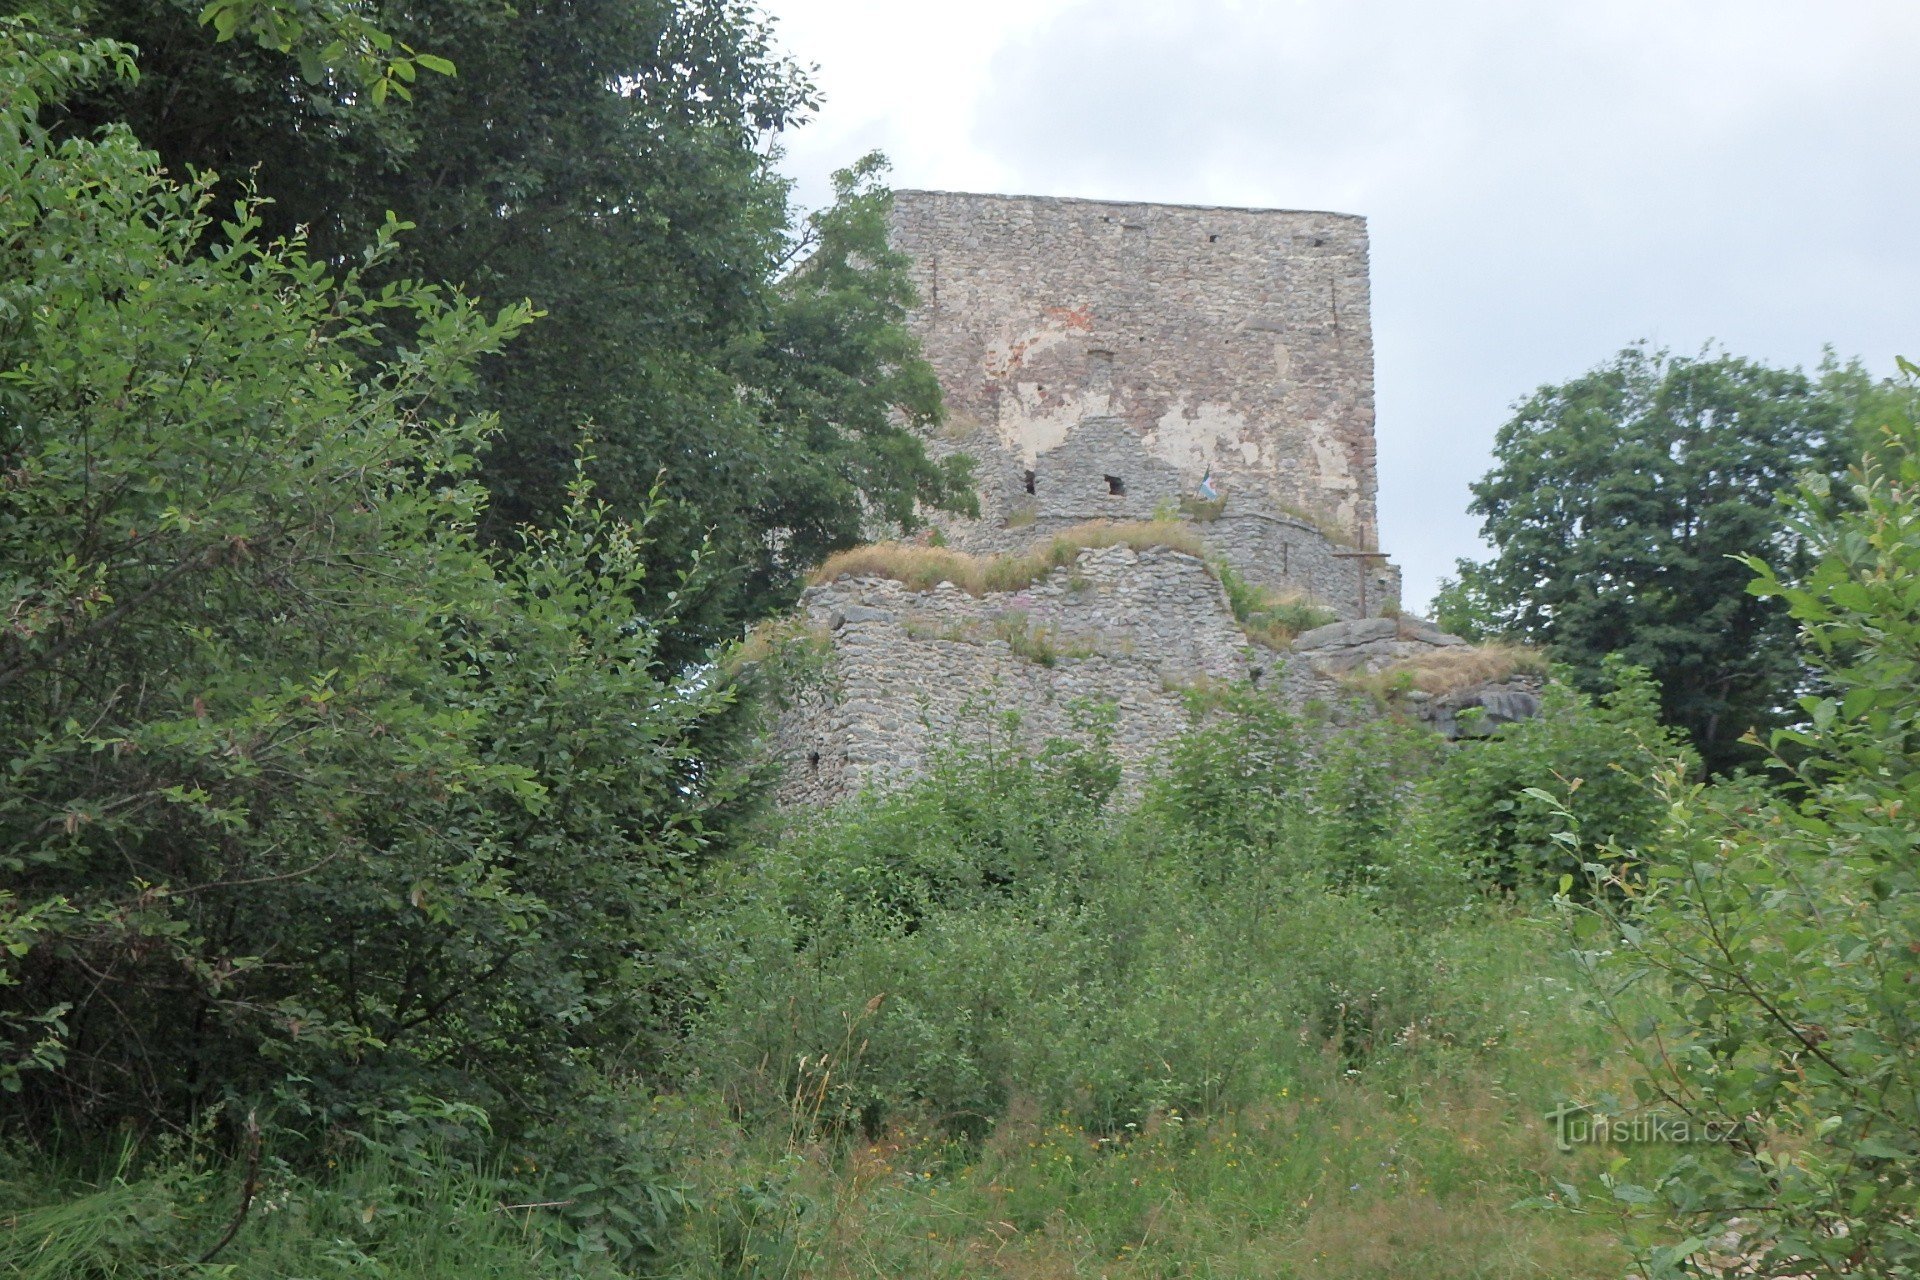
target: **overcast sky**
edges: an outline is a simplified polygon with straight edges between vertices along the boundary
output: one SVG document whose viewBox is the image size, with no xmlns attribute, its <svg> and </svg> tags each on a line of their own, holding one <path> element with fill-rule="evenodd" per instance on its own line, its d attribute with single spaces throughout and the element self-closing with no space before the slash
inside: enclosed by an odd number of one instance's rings
<svg viewBox="0 0 1920 1280">
<path fill-rule="evenodd" d="M 1370 219 L 1383 545 L 1406 570 L 1406 603 L 1420 608 L 1456 558 L 1480 551 L 1467 486 L 1489 468 L 1491 437 L 1513 403 L 1539 385 L 1572 377 L 1639 337 L 1689 352 L 1711 339 L 1737 354 L 1811 368 L 1826 344 L 1887 373 L 1897 352 L 1920 360 L 1920 73 L 1920 6 L 1909 0 L 1420 3 L 1404 0 L 764 0 L 786 49 L 816 71 L 826 101 L 815 120 L 788 138 L 786 166 L 808 204 L 823 198 L 828 172 L 877 147 L 894 161 L 894 186 L 1333 210 Z"/>
</svg>

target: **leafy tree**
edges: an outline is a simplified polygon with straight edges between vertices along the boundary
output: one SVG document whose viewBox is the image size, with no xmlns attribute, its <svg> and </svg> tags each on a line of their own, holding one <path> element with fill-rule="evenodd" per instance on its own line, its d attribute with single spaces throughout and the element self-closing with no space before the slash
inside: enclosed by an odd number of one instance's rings
<svg viewBox="0 0 1920 1280">
<path fill-rule="evenodd" d="M 1842 365 L 1829 355 L 1820 369 L 1821 391 L 1842 401 L 1850 419 L 1850 453 L 1880 456 L 1885 448 L 1920 423 L 1920 378 L 1911 372 L 1912 366 L 1903 362 L 1896 376 L 1876 379 L 1858 360 Z"/>
<path fill-rule="evenodd" d="M 744 384 L 759 389 L 761 416 L 798 444 L 761 519 L 769 527 L 786 531 L 780 558 L 789 565 L 808 565 L 847 545 L 847 534 L 868 520 L 912 530 L 919 503 L 957 508 L 977 515 L 968 458 L 928 459 L 915 430 L 935 425 L 944 416 L 937 380 L 904 322 L 917 297 L 909 275 L 910 259 L 887 242 L 892 193 L 883 184 L 887 163 L 877 151 L 834 175 L 835 202 L 808 217 L 805 234 L 794 247 L 801 260 L 779 282 L 770 324 L 737 368 Z"/>
<path fill-rule="evenodd" d="M 528 322 L 524 306 L 490 318 L 470 299 L 422 284 L 368 284 L 402 228 L 389 227 L 362 264 L 336 274 L 293 241 L 262 241 L 253 202 L 214 223 L 207 179 L 176 183 L 122 126 L 87 140 L 49 136 L 37 112 L 87 76 L 131 73 L 124 46 L 72 40 L 11 19 L 0 30 L 0 676 L 0 1088 L 17 1094 L 7 1119 L 183 1124 L 227 1100 L 277 1099 L 283 1121 L 319 1124 L 399 1114 L 471 1115 L 477 1105 L 508 1131 L 567 1103 L 617 1062 L 644 1064 L 666 990 L 657 967 L 679 887 L 721 833 L 741 775 L 709 740 L 731 711 L 723 688 L 681 682 L 661 659 L 659 620 L 635 610 L 646 575 L 644 532 L 613 517 L 580 477 L 553 527 L 491 554 L 474 533 L 486 496 L 471 477 L 492 420 L 447 411 L 482 359 Z"/>
<path fill-rule="evenodd" d="M 517 8 L 475 0 L 416 0 L 381 6 L 380 24 L 395 42 L 453 63 L 459 74 L 416 84 L 411 104 L 373 103 L 351 75 L 317 74 L 293 51 L 218 38 L 200 19 L 201 0 L 104 0 L 94 9 L 97 31 L 141 46 L 143 79 L 76 103 L 61 127 L 74 135 L 123 119 L 173 167 L 215 170 L 230 197 L 247 181 L 272 202 L 262 213 L 269 234 L 304 226 L 318 258 L 345 263 L 391 212 L 419 228 L 384 272 L 453 284 L 495 306 L 530 300 L 545 318 L 511 347 L 481 363 L 466 406 L 498 414 L 501 428 L 483 455 L 483 477 L 493 496 L 481 532 L 497 542 L 523 522 L 551 523 L 568 501 L 574 426 L 592 422 L 598 442 L 591 477 L 616 513 L 636 517 L 661 479 L 666 502 L 650 525 L 648 608 L 658 613 L 677 570 L 702 557 L 702 590 L 678 601 L 669 646 L 683 660 L 791 598 L 801 573 L 823 552 L 860 541 L 868 515 L 911 527 L 917 503 L 963 507 L 971 494 L 964 471 L 928 461 L 910 427 L 939 413 L 932 378 L 901 321 L 912 290 L 884 240 L 886 196 L 871 158 L 842 178 L 837 205 L 812 220 L 812 258 L 794 271 L 787 184 L 773 169 L 773 138 L 812 107 L 812 86 L 773 46 L 766 21 L 745 0 L 598 0 Z"/>
<path fill-rule="evenodd" d="M 1679 1235 L 1649 1258 L 1649 1277 L 1688 1274 L 1732 1230 L 1744 1275 L 1920 1275 L 1914 1208 L 1920 1187 L 1920 991 L 1913 958 L 1920 945 L 1920 887 L 1911 814 L 1920 798 L 1920 431 L 1909 425 L 1891 432 L 1856 474 L 1845 513 L 1833 515 L 1826 484 L 1816 480 L 1795 502 L 1792 528 L 1818 555 L 1818 565 L 1805 576 L 1752 560 L 1754 595 L 1782 602 L 1798 625 L 1827 692 L 1802 699 L 1803 725 L 1775 736 L 1788 786 L 1770 795 L 1744 786 L 1690 787 L 1671 780 L 1669 820 L 1645 856 L 1645 890 L 1621 880 L 1630 905 L 1613 919 L 1612 954 L 1594 957 L 1605 991 L 1654 988 L 1666 998 L 1664 1017 L 1624 1023 L 1643 1056 L 1642 1100 L 1712 1126 L 1729 1141 L 1688 1147 L 1682 1157 L 1612 1194 L 1661 1214 Z"/>
<path fill-rule="evenodd" d="M 1753 758 L 1742 735 L 1780 723 L 1802 677 L 1790 620 L 1781 602 L 1749 596 L 1738 556 L 1768 551 L 1790 570 L 1798 554 L 1776 502 L 1805 472 L 1836 474 L 1844 467 L 1850 423 L 1848 402 L 1804 375 L 1721 354 L 1689 358 L 1637 346 L 1569 383 L 1541 388 L 1496 436 L 1496 467 L 1474 487 L 1471 506 L 1496 554 L 1484 563 L 1463 562 L 1441 602 L 1443 612 L 1551 647 L 1583 688 L 1600 688 L 1602 658 L 1613 653 L 1653 673 L 1667 721 L 1685 729 L 1710 769 L 1722 770 Z"/>
<path fill-rule="evenodd" d="M 1430 609 L 1433 620 L 1445 631 L 1474 642 L 1489 640 L 1500 634 L 1502 624 L 1495 610 L 1485 597 L 1484 590 L 1477 585 L 1478 575 L 1464 562 L 1460 562 L 1460 577 L 1442 577 L 1437 584 Z"/>
</svg>

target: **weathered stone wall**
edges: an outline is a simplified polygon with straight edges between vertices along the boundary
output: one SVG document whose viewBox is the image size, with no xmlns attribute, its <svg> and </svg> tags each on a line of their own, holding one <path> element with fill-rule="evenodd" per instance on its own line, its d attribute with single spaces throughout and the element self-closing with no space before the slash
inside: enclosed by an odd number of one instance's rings
<svg viewBox="0 0 1920 1280">
<path fill-rule="evenodd" d="M 1400 598 L 1399 569 L 1378 555 L 1360 555 L 1303 520 L 1261 512 L 1229 510 L 1212 519 L 1192 522 L 1210 554 L 1224 559 L 1250 581 L 1280 589 L 1301 591 L 1348 619 L 1391 613 Z M 1100 513 L 1071 510 L 1025 520 L 1010 528 L 975 522 L 963 538 L 953 540 L 975 554 L 1000 554 L 1022 551 L 1086 521 L 1105 518 Z M 1149 519 L 1152 512 L 1125 518 Z"/>
<path fill-rule="evenodd" d="M 1166 547 L 1090 549 L 1025 591 L 974 597 L 949 584 L 920 593 L 883 577 L 847 577 L 808 589 L 800 603 L 809 627 L 829 635 L 825 680 L 785 712 L 777 735 L 787 803 L 823 803 L 914 776 L 940 742 L 978 737 L 1011 709 L 1029 742 L 1077 734 L 1087 704 L 1110 704 L 1126 785 L 1137 786 L 1160 749 L 1188 725 L 1183 690 L 1203 681 L 1252 682 L 1295 707 L 1349 702 L 1344 676 L 1462 643 L 1423 623 L 1377 616 L 1398 611 L 1399 574 L 1377 548 L 1366 230 L 1362 219 L 1340 214 L 1166 206 L 908 191 L 896 193 L 892 241 L 913 258 L 922 300 L 912 320 L 942 386 L 951 419 L 931 442 L 936 452 L 965 452 L 978 460 L 982 518 L 939 522 L 950 544 L 975 553 L 1019 552 L 1085 520 L 1148 520 L 1173 507 L 1191 518 L 1208 551 L 1254 582 L 1303 591 L 1346 620 L 1307 634 L 1284 656 L 1247 639 L 1206 562 Z M 1518 686 L 1481 705 L 1494 718 L 1532 697 Z M 1436 724 L 1452 725 L 1467 695 L 1431 709 Z M 1202 478 L 1210 474 L 1219 500 L 1199 503 Z"/>
<path fill-rule="evenodd" d="M 1367 619 L 1339 623 L 1308 633 L 1285 655 L 1249 639 L 1236 623 L 1223 589 L 1203 561 L 1171 548 L 1088 550 L 1023 591 L 973 596 L 948 583 L 920 592 L 889 578 L 848 576 L 806 590 L 800 605 L 808 629 L 830 636 L 824 680 L 787 708 L 775 742 L 784 766 L 782 802 L 819 805 L 918 774 L 930 749 L 950 740 L 977 741 L 1006 710 L 1020 712 L 1020 736 L 1030 743 L 1080 735 L 1086 719 L 1080 705 L 1109 704 L 1115 711 L 1114 744 L 1128 788 L 1137 787 L 1158 751 L 1189 724 L 1183 693 L 1198 684 L 1250 682 L 1299 710 L 1316 703 L 1335 711 L 1354 698 L 1339 677 L 1463 642 L 1417 620 Z"/>
<path fill-rule="evenodd" d="M 905 191 L 895 195 L 892 242 L 913 258 L 922 301 L 912 322 L 943 387 L 951 418 L 936 446 L 978 458 L 983 511 L 978 527 L 956 521 L 948 537 L 969 547 L 987 531 L 1034 521 L 1145 518 L 1164 502 L 1192 496 L 1209 470 L 1229 512 L 1298 518 L 1304 528 L 1325 523 L 1349 546 L 1376 547 L 1372 372 L 1366 229 L 1362 218 L 1338 214 Z M 1256 579 L 1267 572 L 1258 564 L 1235 566 Z"/>
<path fill-rule="evenodd" d="M 803 698 L 783 716 L 777 742 L 786 766 L 783 801 L 818 804 L 915 774 L 931 748 L 952 738 L 978 739 L 999 712 L 1018 710 L 1026 740 L 1074 736 L 1081 721 L 1075 703 L 1111 703 L 1117 711 L 1115 746 L 1130 785 L 1137 785 L 1149 757 L 1187 723 L 1181 690 L 1203 680 L 1241 681 L 1265 675 L 1275 661 L 1271 651 L 1250 643 L 1237 626 L 1221 587 L 1200 559 L 1164 547 L 1137 552 L 1123 546 L 1088 551 L 1024 591 L 973 597 L 948 583 L 922 593 L 885 578 L 849 577 L 807 590 L 800 604 L 808 623 L 832 636 L 825 684 Z"/>
</svg>

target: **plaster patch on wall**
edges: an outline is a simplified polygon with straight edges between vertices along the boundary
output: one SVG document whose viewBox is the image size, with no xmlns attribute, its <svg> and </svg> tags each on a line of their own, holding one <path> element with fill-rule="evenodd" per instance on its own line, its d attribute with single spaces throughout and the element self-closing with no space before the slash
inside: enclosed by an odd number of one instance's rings
<svg viewBox="0 0 1920 1280">
<path fill-rule="evenodd" d="M 983 356 L 983 369 L 991 379 L 1009 379 L 1031 359 L 1068 340 L 1071 334 L 1088 332 L 1092 326 L 1084 308 L 1047 308 L 1047 318 L 1038 327 L 1016 332 L 1011 324 L 1002 327 L 999 337 L 989 344 Z"/>
<path fill-rule="evenodd" d="M 1352 528 L 1360 484 L 1350 468 L 1347 452 L 1327 435 L 1324 424 L 1312 423 L 1307 438 L 1313 454 L 1317 486 L 1332 498 L 1333 515 L 1346 527 Z"/>
<path fill-rule="evenodd" d="M 1222 455 L 1231 451 L 1244 466 L 1257 466 L 1261 455 L 1261 443 L 1250 430 L 1246 417 L 1228 405 L 1203 401 L 1196 404 L 1176 403 L 1161 416 L 1143 441 L 1150 453 L 1176 467 L 1198 473 L 1223 460 Z"/>
<path fill-rule="evenodd" d="M 1172 496 L 1190 495 L 1208 467 L 1233 514 L 1288 519 L 1303 511 L 1340 526 L 1353 542 L 1377 546 L 1366 224 L 1349 215 L 1283 210 L 1240 210 L 958 193 L 896 191 L 889 231 L 893 245 L 911 258 L 923 298 L 939 297 L 909 318 L 951 410 L 972 412 L 987 430 L 934 443 L 975 453 L 982 479 L 982 519 L 943 519 L 943 534 L 959 549 L 1000 548 L 1036 522 L 1147 518 Z M 1275 566 L 1241 564 L 1246 574 L 1298 575 L 1298 555 Z M 1329 272 L 1339 279 L 1338 325 L 1328 324 Z M 1026 471 L 1038 472 L 1038 489 L 1025 489 Z"/>
<path fill-rule="evenodd" d="M 1088 419 L 1112 415 L 1114 399 L 1111 395 L 1095 391 L 1083 391 L 1063 396 L 1051 396 L 1041 392 L 1039 383 L 1012 383 L 1001 400 L 998 433 L 1005 446 L 1018 455 L 1024 466 L 1031 468 L 1039 455 L 1059 447 L 1073 428 Z"/>
</svg>

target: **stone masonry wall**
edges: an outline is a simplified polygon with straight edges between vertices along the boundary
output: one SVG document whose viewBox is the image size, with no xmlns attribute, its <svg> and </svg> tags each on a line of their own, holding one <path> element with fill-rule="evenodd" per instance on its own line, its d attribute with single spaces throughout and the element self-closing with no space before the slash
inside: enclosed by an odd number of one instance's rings
<svg viewBox="0 0 1920 1280">
<path fill-rule="evenodd" d="M 1181 689 L 1202 680 L 1241 681 L 1266 675 L 1274 656 L 1242 635 L 1219 584 L 1199 559 L 1164 547 L 1135 552 L 1125 546 L 1087 551 L 1024 591 L 973 597 L 948 583 L 922 593 L 885 578 L 848 577 L 807 590 L 800 604 L 808 623 L 832 635 L 827 684 L 800 699 L 783 717 L 776 739 L 786 767 L 781 799 L 788 803 L 825 803 L 871 785 L 898 781 L 917 773 L 931 748 L 953 737 L 978 739 L 998 711 L 1019 710 L 1022 737 L 1033 742 L 1076 735 L 1078 702 L 1113 704 L 1117 711 L 1115 747 L 1130 786 L 1138 785 L 1148 758 L 1187 724 Z M 1030 651 L 1042 644 L 1056 654 L 1051 666 L 1018 652 L 1009 635 Z"/>
<path fill-rule="evenodd" d="M 1251 682 L 1299 709 L 1318 703 L 1348 715 L 1348 676 L 1462 642 L 1398 614 L 1399 572 L 1377 552 L 1366 224 L 1350 215 L 898 191 L 891 240 L 912 258 L 922 300 L 911 320 L 941 384 L 950 419 L 929 443 L 935 453 L 967 453 L 977 460 L 982 518 L 936 522 L 950 544 L 980 555 L 1022 551 L 1086 520 L 1147 520 L 1176 509 L 1192 521 L 1207 550 L 1256 583 L 1305 592 L 1343 619 L 1302 636 L 1285 656 L 1247 639 L 1206 562 L 1166 547 L 1090 549 L 1024 591 L 975 597 L 950 584 L 916 592 L 889 578 L 848 576 L 808 589 L 799 604 L 809 627 L 829 635 L 826 678 L 785 711 L 777 734 L 786 803 L 817 804 L 913 777 L 941 742 L 983 736 L 1005 711 L 1017 711 L 1026 740 L 1077 736 L 1091 703 L 1111 706 L 1126 786 L 1137 787 L 1160 749 L 1189 724 L 1183 690 L 1203 681 Z M 1533 694 L 1516 686 L 1474 704 L 1496 717 L 1523 710 Z M 1455 723 L 1459 700 L 1433 707 L 1434 723 Z M 1218 498 L 1201 502 L 1207 475 Z"/>
<path fill-rule="evenodd" d="M 1114 745 L 1128 790 L 1138 787 L 1150 762 L 1190 723 L 1183 693 L 1196 684 L 1249 682 L 1299 711 L 1318 704 L 1339 717 L 1354 712 L 1353 696 L 1340 677 L 1465 643 L 1415 619 L 1346 620 L 1306 633 L 1284 655 L 1251 640 L 1238 627 L 1222 587 L 1201 559 L 1162 546 L 1139 552 L 1120 546 L 1088 550 L 1023 591 L 973 596 L 948 583 L 920 592 L 889 578 L 847 576 L 804 592 L 800 609 L 809 628 L 829 635 L 826 679 L 793 702 L 780 719 L 774 742 L 784 768 L 779 800 L 787 804 L 829 804 L 867 787 L 893 785 L 919 774 L 930 749 L 950 740 L 978 741 L 1006 710 L 1020 712 L 1020 736 L 1030 744 L 1083 735 L 1083 704 L 1109 704 L 1115 711 Z"/>
<path fill-rule="evenodd" d="M 1367 242 L 1364 220 L 1341 214 L 903 191 L 895 194 L 892 243 L 913 258 L 921 299 L 913 324 L 942 385 L 951 418 L 935 446 L 976 457 L 986 529 L 1035 519 L 1144 518 L 1165 500 L 1191 496 L 1209 470 L 1229 510 L 1326 523 L 1359 548 L 1377 546 Z M 950 540 L 967 547 L 977 531 L 955 525 Z"/>
<path fill-rule="evenodd" d="M 1224 559 L 1250 581 L 1279 589 L 1301 591 L 1346 619 L 1392 613 L 1400 598 L 1400 570 L 1379 556 L 1360 556 L 1303 520 L 1251 511 L 1228 511 L 1213 519 L 1192 522 L 1210 554 Z M 1065 512 L 1002 528 L 979 522 L 967 534 L 962 548 L 978 555 L 1020 552 L 1081 523 L 1107 517 L 1094 513 Z"/>
</svg>

